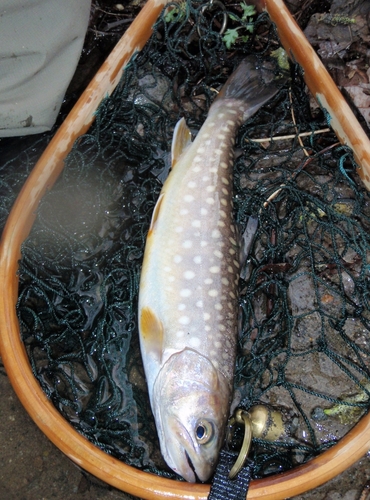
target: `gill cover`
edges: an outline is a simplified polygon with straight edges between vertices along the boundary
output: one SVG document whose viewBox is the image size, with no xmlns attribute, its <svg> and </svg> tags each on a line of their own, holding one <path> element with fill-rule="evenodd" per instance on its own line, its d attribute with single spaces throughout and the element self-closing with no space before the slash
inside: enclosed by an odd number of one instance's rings
<svg viewBox="0 0 370 500">
<path fill-rule="evenodd" d="M 223 442 L 230 402 L 231 390 L 223 375 L 217 371 L 209 360 L 194 350 L 187 348 L 180 352 L 173 354 L 163 366 L 155 382 L 152 400 L 152 407 L 156 422 L 162 454 L 168 465 L 177 473 L 190 482 L 194 482 L 198 479 L 205 482 L 211 475 L 216 465 L 219 452 Z"/>
</svg>

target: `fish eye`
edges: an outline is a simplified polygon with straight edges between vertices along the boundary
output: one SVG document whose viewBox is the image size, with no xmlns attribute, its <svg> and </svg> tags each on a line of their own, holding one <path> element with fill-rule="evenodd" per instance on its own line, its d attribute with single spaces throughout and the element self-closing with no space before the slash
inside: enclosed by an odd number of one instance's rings
<svg viewBox="0 0 370 500">
<path fill-rule="evenodd" d="M 195 435 L 197 440 L 199 444 L 205 444 L 209 442 L 212 438 L 214 433 L 213 426 L 211 423 L 205 420 L 200 420 L 197 424 L 195 430 Z"/>
</svg>

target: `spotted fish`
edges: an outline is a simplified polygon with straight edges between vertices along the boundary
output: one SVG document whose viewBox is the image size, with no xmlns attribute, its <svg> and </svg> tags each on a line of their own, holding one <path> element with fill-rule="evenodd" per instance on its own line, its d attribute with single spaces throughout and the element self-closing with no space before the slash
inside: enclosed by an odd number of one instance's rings
<svg viewBox="0 0 370 500">
<path fill-rule="evenodd" d="M 232 173 L 235 135 L 239 126 L 277 92 L 277 84 L 262 85 L 260 71 L 251 60 L 245 59 L 226 83 L 211 107 L 207 119 L 193 142 L 183 118 L 176 126 L 172 146 L 172 169 L 163 187 L 153 213 L 146 244 L 139 292 L 139 324 L 141 349 L 151 405 L 159 437 L 162 455 L 171 468 L 189 482 L 206 481 L 213 472 L 224 437 L 232 393 L 237 334 L 239 261 L 239 247 L 232 206 Z"/>
</svg>

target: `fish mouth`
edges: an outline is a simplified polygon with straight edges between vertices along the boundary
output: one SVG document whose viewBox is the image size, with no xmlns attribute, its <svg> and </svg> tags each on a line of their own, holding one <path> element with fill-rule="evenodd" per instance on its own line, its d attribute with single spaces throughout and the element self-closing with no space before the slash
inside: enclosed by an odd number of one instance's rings
<svg viewBox="0 0 370 500">
<path fill-rule="evenodd" d="M 179 427 L 177 434 L 177 443 L 172 442 L 171 444 L 166 446 L 165 454 L 163 453 L 164 457 L 168 464 L 175 472 L 183 477 L 187 481 L 192 483 L 199 482 L 203 482 L 208 479 L 208 471 L 204 473 L 204 471 L 199 469 L 199 464 L 197 464 L 197 458 L 195 455 L 192 459 L 192 450 L 195 454 L 195 449 L 189 434 L 185 428 L 178 422 L 177 423 L 176 427 Z"/>
<path fill-rule="evenodd" d="M 187 451 L 185 450 L 183 450 L 185 455 L 186 460 L 192 472 L 193 472 L 194 478 L 191 482 L 200 482 L 200 480 L 197 474 L 193 463 Z"/>
</svg>

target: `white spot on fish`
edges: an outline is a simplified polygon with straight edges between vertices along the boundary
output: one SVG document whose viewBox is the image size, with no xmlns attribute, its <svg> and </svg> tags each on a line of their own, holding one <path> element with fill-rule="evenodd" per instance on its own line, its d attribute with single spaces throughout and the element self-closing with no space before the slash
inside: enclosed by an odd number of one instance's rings
<svg viewBox="0 0 370 500">
<path fill-rule="evenodd" d="M 206 200 L 207 203 L 211 205 L 215 203 L 215 202 L 214 198 L 208 197 Z"/>
<path fill-rule="evenodd" d="M 222 113 L 218 113 L 217 117 L 221 119 L 222 118 L 226 115 L 225 114 L 221 112 Z"/>
<path fill-rule="evenodd" d="M 221 217 L 225 218 L 227 217 L 227 213 L 223 210 L 220 210 L 219 213 Z"/>
<path fill-rule="evenodd" d="M 228 195 L 229 193 L 228 188 L 227 190 L 224 186 L 221 191 L 222 191 L 223 194 Z"/>
<path fill-rule="evenodd" d="M 216 297 L 218 294 L 218 290 L 216 289 L 212 289 L 208 291 L 208 295 L 212 297 Z"/>
<path fill-rule="evenodd" d="M 189 194 L 188 194 L 184 196 L 184 201 L 189 203 L 193 201 L 194 201 L 194 196 L 193 196 Z"/>
<path fill-rule="evenodd" d="M 229 181 L 226 177 L 222 177 L 222 183 L 226 184 L 224 185 L 229 185 Z"/>
<path fill-rule="evenodd" d="M 206 278 L 204 281 L 205 284 L 212 284 L 213 282 L 214 281 L 210 278 Z"/>
<path fill-rule="evenodd" d="M 220 146 L 221 149 L 215 149 L 214 152 L 216 155 L 221 155 L 223 153 L 222 149 L 225 149 L 225 144 L 221 143 Z"/>
<path fill-rule="evenodd" d="M 232 237 L 230 237 L 229 240 L 231 244 L 236 245 L 237 244 L 236 240 Z"/>
<path fill-rule="evenodd" d="M 176 332 L 176 337 L 178 338 L 182 338 L 184 336 L 185 332 L 180 330 Z"/>
<path fill-rule="evenodd" d="M 205 149 L 204 147 L 200 147 L 197 149 L 197 153 L 199 154 L 203 154 L 205 150 Z"/>
<path fill-rule="evenodd" d="M 189 181 L 187 185 L 189 188 L 195 188 L 197 186 L 196 182 L 192 181 Z"/>
<path fill-rule="evenodd" d="M 185 325 L 189 324 L 190 322 L 190 318 L 187 316 L 181 316 L 178 321 L 180 324 Z"/>
<path fill-rule="evenodd" d="M 176 234 L 177 233 L 179 233 L 183 232 L 183 227 L 179 226 L 178 225 L 175 229 Z"/>
<path fill-rule="evenodd" d="M 211 327 L 208 325 L 206 325 L 204 329 L 206 330 L 204 331 L 208 331 L 206 332 L 211 331 Z"/>
<path fill-rule="evenodd" d="M 228 164 L 225 162 L 224 161 L 220 162 L 220 164 L 221 168 L 226 169 L 228 168 Z"/>
<path fill-rule="evenodd" d="M 220 267 L 218 266 L 214 266 L 210 267 L 209 271 L 214 274 L 216 274 L 220 272 Z"/>
<path fill-rule="evenodd" d="M 197 163 L 203 161 L 202 157 L 197 155 L 197 156 L 194 157 L 193 162 Z M 194 170 L 195 172 L 195 169 Z"/>
<path fill-rule="evenodd" d="M 217 224 L 218 224 L 219 227 L 225 227 L 225 223 L 221 220 L 219 220 Z"/>
<path fill-rule="evenodd" d="M 212 316 L 208 313 L 204 313 L 203 315 L 203 319 L 206 321 L 208 321 L 211 317 Z"/>
<path fill-rule="evenodd" d="M 225 286 L 229 285 L 229 280 L 225 277 L 224 276 L 221 280 L 222 284 L 226 285 Z"/>
<path fill-rule="evenodd" d="M 202 259 L 201 256 L 197 255 L 199 256 L 195 256 L 193 259 L 194 263 L 199 264 L 201 264 Z"/>
<path fill-rule="evenodd" d="M 191 248 L 193 244 L 191 240 L 186 240 L 182 243 L 182 247 L 187 249 Z"/>
<path fill-rule="evenodd" d="M 181 214 L 179 215 L 187 215 L 189 212 L 189 210 L 185 208 L 184 208 L 182 209 L 181 209 L 179 213 Z"/>
<path fill-rule="evenodd" d="M 206 191 L 209 192 L 214 192 L 215 190 L 215 186 L 211 185 L 210 185 L 206 187 Z"/>
<path fill-rule="evenodd" d="M 227 120 L 227 122 L 226 123 L 232 126 L 236 124 L 235 123 L 233 120 Z"/>
<path fill-rule="evenodd" d="M 220 237 L 221 235 L 220 231 L 217 229 L 213 229 L 211 234 L 213 239 L 214 237 L 215 239 Z"/>
<path fill-rule="evenodd" d="M 223 134 L 218 134 L 218 139 L 223 140 L 225 139 L 225 135 Z"/>
<path fill-rule="evenodd" d="M 189 340 L 189 345 L 194 348 L 198 348 L 200 346 L 201 342 L 199 338 L 197 337 L 191 337 Z"/>
<path fill-rule="evenodd" d="M 221 258 L 222 258 L 222 253 L 220 251 L 216 249 L 214 252 L 213 252 L 216 257 Z"/>
<path fill-rule="evenodd" d="M 215 306 L 214 306 L 216 310 L 222 310 L 222 304 L 220 303 L 216 303 Z"/>
<path fill-rule="evenodd" d="M 215 126 L 215 122 L 212 122 L 208 123 L 209 127 L 211 128 Z"/>
<path fill-rule="evenodd" d="M 180 303 L 178 306 L 178 310 L 181 311 L 185 309 L 186 307 L 187 306 L 183 303 Z"/>
<path fill-rule="evenodd" d="M 235 251 L 233 248 L 230 248 L 229 251 L 230 255 L 235 255 L 236 252 Z"/>
<path fill-rule="evenodd" d="M 231 298 L 235 299 L 236 298 L 235 294 L 231 291 L 230 290 L 229 294 Z"/>
<path fill-rule="evenodd" d="M 190 289 L 182 289 L 180 292 L 180 296 L 183 297 L 187 297 L 191 296 L 192 292 Z"/>
<path fill-rule="evenodd" d="M 200 212 L 202 216 L 203 215 L 207 215 L 208 214 L 208 210 L 205 208 L 201 208 Z"/>
<path fill-rule="evenodd" d="M 184 272 L 184 278 L 188 280 L 190 280 L 194 278 L 195 277 L 195 273 L 193 271 L 189 270 Z"/>
<path fill-rule="evenodd" d="M 227 200 L 223 198 L 222 200 L 221 198 L 221 203 L 223 206 L 227 206 L 228 205 L 228 201 Z"/>
<path fill-rule="evenodd" d="M 173 259 L 173 261 L 177 264 L 181 262 L 182 260 L 182 256 L 180 255 L 175 255 Z"/>
<path fill-rule="evenodd" d="M 196 227 L 197 228 L 201 227 L 201 221 L 196 219 L 191 222 L 192 227 Z"/>
<path fill-rule="evenodd" d="M 175 281 L 175 277 L 173 276 L 169 276 L 168 279 L 169 282 L 171 282 Z"/>
<path fill-rule="evenodd" d="M 203 307 L 203 303 L 202 300 L 198 300 L 196 303 L 196 305 L 198 308 L 202 308 Z"/>
<path fill-rule="evenodd" d="M 202 240 L 200 244 L 201 244 L 201 247 L 204 247 L 208 245 L 208 242 L 204 240 Z"/>
<path fill-rule="evenodd" d="M 217 341 L 214 343 L 214 345 L 217 349 L 221 348 L 222 345 L 221 342 Z"/>
<path fill-rule="evenodd" d="M 164 269 L 165 272 L 170 272 L 171 271 L 171 267 L 167 266 L 165 266 Z"/>
</svg>

